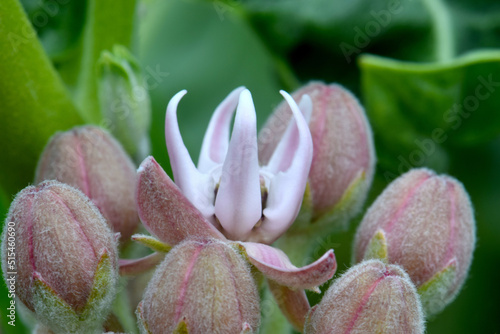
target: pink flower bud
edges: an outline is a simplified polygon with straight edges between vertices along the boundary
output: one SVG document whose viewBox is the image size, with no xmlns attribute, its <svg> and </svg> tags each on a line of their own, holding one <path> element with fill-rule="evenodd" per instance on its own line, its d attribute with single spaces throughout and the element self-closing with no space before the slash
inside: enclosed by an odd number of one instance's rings
<svg viewBox="0 0 500 334">
<path fill-rule="evenodd" d="M 390 184 L 371 206 L 358 229 L 355 241 L 354 253 L 356 262 L 369 258 L 380 258 L 403 266 L 419 290 L 424 308 L 428 316 L 437 313 L 453 300 L 463 284 L 470 266 L 475 242 L 475 224 L 471 202 L 462 184 L 450 176 L 439 176 L 429 169 L 413 169 Z"/>
<path fill-rule="evenodd" d="M 308 187 L 309 193 L 306 192 L 303 210 L 309 207 L 313 221 L 322 220 L 328 223 L 332 228 L 332 220 L 336 220 L 334 225 L 344 225 L 348 219 L 357 213 L 364 202 L 373 177 L 375 159 L 371 129 L 365 115 L 363 108 L 352 94 L 340 85 L 334 84 L 328 85 L 318 82 L 312 82 L 292 94 L 297 102 L 306 94 L 312 98 L 313 107 L 309 125 L 314 147 L 312 164 L 308 179 Z M 269 119 L 259 135 L 259 156 L 261 163 L 267 163 L 275 150 L 280 139 L 287 128 L 291 115 L 290 108 L 282 102 Z"/>
<path fill-rule="evenodd" d="M 383 333 L 400 333 L 411 334 L 424 333 L 424 326 L 423 315 L 417 292 L 413 284 L 403 269 L 395 265 L 387 265 L 377 260 L 369 260 L 354 266 L 339 278 L 335 280 L 319 304 L 312 309 L 308 316 L 305 327 L 305 334 L 326 334 Z"/>
<path fill-rule="evenodd" d="M 76 127 L 69 131 L 55 134 L 47 145 L 38 163 L 35 182 L 38 183 L 50 179 L 55 179 L 79 189 L 92 200 L 107 220 L 115 232 L 120 232 L 123 240 L 127 240 L 135 231 L 139 222 L 134 198 L 135 190 L 136 170 L 131 160 L 118 142 L 102 129 L 92 126 Z"/>
<path fill-rule="evenodd" d="M 117 252 L 114 236 L 100 212 L 85 195 L 73 187 L 54 181 L 46 181 L 35 187 L 31 186 L 24 189 L 16 196 L 10 208 L 4 227 L 2 242 L 2 269 L 6 282 L 14 278 L 16 284 L 16 294 L 29 310 L 33 311 L 40 322 L 56 332 L 74 332 L 86 327 L 91 334 L 93 328 L 99 327 L 106 316 L 114 295 L 117 278 Z"/>
<path fill-rule="evenodd" d="M 207 241 L 185 241 L 174 247 L 156 271 L 146 290 L 143 301 L 139 305 L 137 312 L 143 333 L 184 333 L 195 334 L 218 333 L 257 333 L 260 321 L 259 296 L 250 269 L 243 257 L 226 243 L 222 241 L 212 239 Z"/>
</svg>

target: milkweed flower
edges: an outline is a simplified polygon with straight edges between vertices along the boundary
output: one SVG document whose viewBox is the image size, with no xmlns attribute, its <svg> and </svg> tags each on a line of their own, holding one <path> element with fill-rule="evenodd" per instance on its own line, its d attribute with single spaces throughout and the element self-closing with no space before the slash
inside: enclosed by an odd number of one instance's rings
<svg viewBox="0 0 500 334">
<path fill-rule="evenodd" d="M 255 112 L 250 92 L 243 88 L 238 88 L 231 93 L 215 111 L 205 136 L 198 167 L 194 165 L 182 140 L 177 123 L 176 108 L 185 91 L 178 93 L 168 104 L 166 119 L 166 141 L 176 182 L 175 184 L 152 157 L 146 158 L 138 169 L 136 196 L 139 217 L 149 232 L 169 247 L 158 247 L 158 241 L 150 241 L 148 237 L 137 235 L 133 238 L 155 249 L 172 249 L 163 262 L 181 263 L 177 249 L 191 240 L 206 245 L 227 245 L 217 247 L 223 249 L 234 248 L 244 263 L 250 264 L 265 276 L 280 295 L 277 302 L 285 315 L 296 328 L 302 328 L 309 305 L 304 289 L 319 291 L 318 287 L 332 277 L 337 267 L 333 250 L 329 250 L 318 260 L 302 268 L 295 267 L 284 252 L 268 245 L 286 231 L 299 211 L 312 158 L 312 142 L 307 123 L 297 105 L 287 93 L 281 92 L 292 109 L 296 122 L 290 124 L 286 133 L 268 164 L 261 168 L 258 163 Z M 155 315 L 154 307 L 150 304 L 160 302 L 157 285 L 150 285 L 145 298 L 137 311 L 145 332 L 164 326 L 183 326 L 194 331 L 201 318 L 188 310 L 195 310 L 194 306 L 209 303 L 200 285 L 189 287 L 198 298 L 187 298 L 182 301 L 186 318 Z M 123 262 L 120 270 L 128 272 L 147 267 L 150 259 L 146 258 Z M 167 284 L 162 290 L 165 298 L 185 298 L 177 295 L 176 289 Z M 299 104 L 306 116 L 311 107 L 310 99 L 306 95 Z M 232 115 L 237 106 L 235 125 L 229 142 L 229 127 Z M 299 305 L 293 309 L 286 305 L 286 300 L 294 300 Z M 223 251 L 218 255 L 212 254 L 212 262 L 217 263 Z M 253 332 L 252 320 L 243 332 Z M 166 265 L 162 264 L 158 270 L 163 273 Z M 196 246 L 204 249 L 211 246 Z M 240 274 L 229 273 L 235 277 Z M 249 302 L 241 299 L 242 304 Z"/>
<path fill-rule="evenodd" d="M 305 190 L 313 153 L 312 139 L 307 123 L 302 114 L 310 114 L 312 106 L 309 96 L 304 96 L 298 106 L 288 93 L 280 91 L 291 108 L 295 122 L 290 124 L 266 166 L 259 166 L 255 109 L 250 92 L 242 86 L 234 90 L 216 109 L 205 134 L 197 168 L 194 164 L 182 140 L 177 121 L 177 106 L 187 91 L 181 91 L 172 98 L 167 108 L 165 127 L 166 142 L 175 182 L 189 201 L 201 212 L 204 217 L 227 237 L 232 240 L 255 241 L 270 244 L 288 229 L 298 214 Z M 229 140 L 231 117 L 237 107 L 231 139 Z"/>
<path fill-rule="evenodd" d="M 141 165 L 138 171 L 138 181 L 136 197 L 139 215 L 147 230 L 162 242 L 173 247 L 164 260 L 175 263 L 182 260 L 173 260 L 172 256 L 179 254 L 175 249 L 182 243 L 189 240 L 193 240 L 204 243 L 222 242 L 236 250 L 245 262 L 250 264 L 272 282 L 276 289 L 281 289 L 283 296 L 277 302 L 289 320 L 300 328 L 303 324 L 309 305 L 303 289 L 318 291 L 317 287 L 333 277 L 336 269 L 336 263 L 333 250 L 329 250 L 318 260 L 302 268 L 295 267 L 281 250 L 261 243 L 230 241 L 195 208 L 152 157 L 148 157 Z M 147 298 L 137 312 L 144 323 L 145 333 L 150 326 L 148 321 L 159 321 L 157 317 L 151 313 L 149 302 L 155 302 L 156 298 Z M 151 259 L 147 257 L 142 259 L 123 261 L 120 270 L 130 272 L 138 268 L 143 271 L 144 263 L 148 263 Z M 210 300 L 201 299 L 195 300 L 185 299 L 186 310 L 193 309 L 186 304 L 193 303 L 202 304 Z M 294 300 L 302 306 L 291 310 L 284 303 L 288 300 Z M 132 238 L 147 240 L 144 236 L 136 235 Z M 162 321 L 172 321 L 167 317 L 160 317 Z M 158 289 L 153 284 L 147 289 Z M 170 293 L 176 293 L 176 289 L 169 289 Z M 151 243 L 153 247 L 158 245 L 156 241 Z M 165 267 L 162 263 L 158 270 Z M 199 296 L 204 296 L 200 293 L 195 294 Z M 146 314 L 140 314 L 145 310 Z"/>
</svg>

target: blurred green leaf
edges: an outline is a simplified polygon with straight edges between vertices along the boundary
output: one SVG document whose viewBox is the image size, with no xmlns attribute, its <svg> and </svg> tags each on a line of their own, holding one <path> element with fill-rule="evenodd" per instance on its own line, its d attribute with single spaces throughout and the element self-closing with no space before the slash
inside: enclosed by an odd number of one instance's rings
<svg viewBox="0 0 500 334">
<path fill-rule="evenodd" d="M 75 1 L 73 0 L 66 0 L 62 1 L 58 0 L 20 0 L 34 28 L 37 32 L 38 37 L 45 50 L 53 62 L 59 62 L 70 56 L 74 52 L 77 47 L 78 41 L 82 32 L 85 16 L 80 14 L 85 12 L 86 0 Z"/>
<path fill-rule="evenodd" d="M 2 118 L 0 125 L 0 141 L 4 143 L 2 153 L 0 157 L 0 185 L 8 198 L 32 181 L 37 160 L 49 137 L 53 135 L 55 131 L 67 129 L 82 122 L 77 109 L 72 103 L 64 86 L 46 55 L 19 2 L 15 0 L 1 0 L 0 5 L 0 70 L 2 77 L 0 81 L 0 111 Z"/>
<path fill-rule="evenodd" d="M 250 21 L 270 48 L 279 55 L 287 58 L 302 80 L 307 80 L 320 78 L 327 81 L 338 81 L 356 91 L 358 83 L 358 71 L 355 64 L 356 57 L 362 53 L 372 53 L 402 60 L 419 61 L 442 61 L 475 48 L 500 47 L 500 3 L 495 0 L 468 1 L 440 0 L 355 0 L 351 1 L 331 0 L 277 0 L 273 1 L 261 0 L 225 0 L 220 2 L 231 8 L 240 8 L 245 10 Z"/>
<path fill-rule="evenodd" d="M 164 137 L 164 123 L 166 106 L 171 98 L 182 89 L 187 89 L 188 93 L 180 103 L 178 111 L 179 124 L 183 139 L 191 154 L 193 161 L 197 161 L 204 133 L 215 107 L 219 104 L 230 91 L 241 85 L 245 85 L 252 93 L 256 107 L 258 123 L 262 124 L 273 109 L 282 99 L 278 91 L 282 86 L 281 77 L 286 69 L 280 68 L 250 27 L 234 10 L 223 11 L 214 4 L 201 1 L 152 1 L 142 8 L 140 35 L 140 57 L 146 82 L 152 101 L 152 121 L 151 138 L 153 154 L 166 170 L 170 169 Z"/>
<path fill-rule="evenodd" d="M 497 111 L 500 104 L 500 51 L 483 51 L 469 54 L 448 62 L 429 64 L 416 64 L 367 55 L 360 58 L 360 65 L 362 73 L 362 86 L 364 101 L 375 135 L 375 140 L 378 147 L 377 153 L 382 167 L 395 171 L 395 166 L 400 173 L 410 168 L 426 165 L 441 171 L 446 170 L 448 165 L 447 147 L 456 147 L 478 145 L 488 142 L 500 134 L 500 115 Z"/>
</svg>

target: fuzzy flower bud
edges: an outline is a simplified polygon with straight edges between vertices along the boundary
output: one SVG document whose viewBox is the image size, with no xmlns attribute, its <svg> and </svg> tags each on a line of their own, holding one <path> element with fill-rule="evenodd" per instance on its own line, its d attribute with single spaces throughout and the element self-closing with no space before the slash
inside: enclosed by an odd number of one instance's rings
<svg viewBox="0 0 500 334">
<path fill-rule="evenodd" d="M 210 240 L 208 241 L 185 241 L 174 247 L 156 271 L 145 292 L 143 301 L 139 304 L 137 312 L 142 333 L 187 333 L 192 334 L 221 333 L 257 333 L 260 320 L 259 299 L 258 292 L 248 265 L 237 251 L 222 241 Z"/>
<path fill-rule="evenodd" d="M 370 333 L 391 334 L 395 333 L 414 334 L 424 333 L 424 327 L 423 314 L 416 289 L 408 276 L 403 269 L 395 265 L 387 265 L 377 260 L 368 260 L 353 267 L 335 281 L 326 293 L 321 302 L 310 311 L 305 327 L 305 334 L 337 334 Z"/>
<path fill-rule="evenodd" d="M 124 46 L 115 45 L 112 52 L 108 51 L 103 51 L 97 64 L 99 75 L 99 100 L 103 114 L 104 124 L 117 139 L 121 142 L 128 153 L 140 162 L 148 153 L 150 145 L 148 133 L 150 124 L 151 112 L 150 99 L 147 91 L 145 82 L 140 71 L 140 66 L 137 61 Z"/>
<path fill-rule="evenodd" d="M 319 82 L 312 82 L 292 94 L 293 98 L 298 101 L 306 94 L 310 96 L 313 106 L 311 115 L 305 115 L 306 118 L 310 117 L 309 126 L 314 146 L 312 163 L 308 178 L 308 185 L 301 213 L 308 212 L 306 222 L 313 221 L 317 227 L 320 219 L 333 228 L 344 226 L 350 218 L 358 212 L 364 202 L 373 177 L 375 158 L 371 129 L 363 109 L 355 97 L 351 93 L 341 86 L 336 84 L 327 85 Z M 270 117 L 259 135 L 259 158 L 262 163 L 267 163 L 275 150 L 280 139 L 286 131 L 291 118 L 290 107 L 282 102 Z M 300 227 L 296 222 L 292 228 Z"/>
<path fill-rule="evenodd" d="M 117 266 L 117 251 L 114 236 L 100 212 L 84 194 L 71 186 L 54 181 L 46 181 L 35 187 L 31 186 L 24 189 L 16 196 L 10 208 L 5 224 L 2 240 L 2 267 L 4 278 L 7 282 L 14 277 L 17 287 L 16 294 L 29 310 L 33 311 L 40 322 L 56 333 L 93 333 L 99 330 L 111 305 L 118 277 Z"/>
<path fill-rule="evenodd" d="M 472 207 L 469 197 L 462 184 L 452 177 L 439 175 L 428 169 L 413 169 L 390 184 L 370 207 L 358 229 L 355 241 L 354 254 L 356 261 L 371 258 L 377 258 L 403 266 L 421 293 L 422 304 L 427 315 L 436 314 L 454 299 L 464 282 L 471 263 L 475 240 L 475 224 Z"/>
<path fill-rule="evenodd" d="M 45 180 L 55 179 L 79 189 L 92 200 L 107 220 L 115 232 L 120 232 L 123 240 L 127 240 L 135 231 L 139 222 L 134 196 L 135 190 L 136 170 L 132 162 L 119 143 L 101 128 L 89 126 L 75 128 L 65 132 L 56 133 L 49 141 L 38 163 L 35 182 L 39 183 Z"/>
</svg>

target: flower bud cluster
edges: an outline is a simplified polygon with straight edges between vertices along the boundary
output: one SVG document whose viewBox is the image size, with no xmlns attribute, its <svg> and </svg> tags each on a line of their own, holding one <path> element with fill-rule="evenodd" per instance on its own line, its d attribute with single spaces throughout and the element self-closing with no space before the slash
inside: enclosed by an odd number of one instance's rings
<svg viewBox="0 0 500 334">
<path fill-rule="evenodd" d="M 471 202 L 462 184 L 451 177 L 438 175 L 427 169 L 413 169 L 390 184 L 367 211 L 357 231 L 353 248 L 355 265 L 334 281 L 320 302 L 311 308 L 305 290 L 320 292 L 319 287 L 333 277 L 337 266 L 333 250 L 328 251 L 316 261 L 303 267 L 295 267 L 284 251 L 269 245 L 283 235 L 280 246 L 292 240 L 288 235 L 306 238 L 345 226 L 363 205 L 373 177 L 375 160 L 371 130 L 362 107 L 352 94 L 340 86 L 313 82 L 291 95 L 281 92 L 286 102 L 279 106 L 257 137 L 255 110 L 250 92 L 243 87 L 235 89 L 216 109 L 205 134 L 198 165 L 194 165 L 182 140 L 177 122 L 177 107 L 185 91 L 176 94 L 167 106 L 165 135 L 175 181 L 171 179 L 153 157 L 147 157 L 137 171 L 120 144 L 107 133 L 97 127 L 87 126 L 54 135 L 40 158 L 36 174 L 36 185 L 25 188 L 15 197 L 4 226 L 14 225 L 18 246 L 15 255 L 16 268 L 9 267 L 9 230 L 5 227 L 2 239 L 2 268 L 6 281 L 10 271 L 18 272 L 18 298 L 37 319 L 37 333 L 101 333 L 105 331 L 122 331 L 122 326 L 110 311 L 120 275 L 133 275 L 156 268 L 139 304 L 134 305 L 141 333 L 237 333 L 258 333 L 261 325 L 259 283 L 265 278 L 277 305 L 294 328 L 309 334 L 344 333 L 425 333 L 424 317 L 437 314 L 456 297 L 467 276 L 475 243 L 475 224 Z M 114 54 L 107 54 L 104 85 L 112 91 L 117 87 L 129 92 L 135 75 L 118 48 Z M 117 233 L 150 247 L 155 252 L 142 258 L 118 259 Z M 151 235 L 133 235 L 140 219 Z M 125 69 L 126 81 L 115 72 Z M 232 116 L 235 112 L 234 128 L 230 130 Z"/>
<path fill-rule="evenodd" d="M 387 187 L 366 213 L 356 235 L 354 250 L 355 261 L 372 258 L 379 258 L 391 263 L 397 263 L 405 269 L 419 290 L 426 314 L 433 315 L 439 312 L 454 299 L 464 282 L 470 266 L 475 242 L 475 222 L 471 203 L 469 197 L 462 184 L 452 177 L 438 175 L 427 169 L 414 169 L 397 179 Z"/>
</svg>

